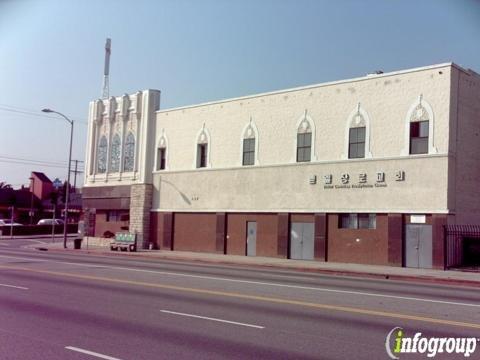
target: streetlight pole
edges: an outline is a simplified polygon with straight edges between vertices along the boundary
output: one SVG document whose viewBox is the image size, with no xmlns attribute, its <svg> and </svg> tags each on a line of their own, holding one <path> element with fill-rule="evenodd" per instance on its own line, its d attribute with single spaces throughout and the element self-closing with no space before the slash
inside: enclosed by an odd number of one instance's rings
<svg viewBox="0 0 480 360">
<path fill-rule="evenodd" d="M 73 137 L 74 121 L 69 119 L 68 117 L 61 113 L 47 108 L 42 110 L 42 112 L 49 113 L 54 113 L 62 117 L 71 125 L 70 138 L 69 152 L 68 167 L 67 181 L 65 201 L 65 208 L 64 227 L 63 236 L 64 248 L 67 248 L 67 235 L 68 213 L 68 207 L 70 187 L 70 168 L 72 152 L 72 145 Z"/>
</svg>

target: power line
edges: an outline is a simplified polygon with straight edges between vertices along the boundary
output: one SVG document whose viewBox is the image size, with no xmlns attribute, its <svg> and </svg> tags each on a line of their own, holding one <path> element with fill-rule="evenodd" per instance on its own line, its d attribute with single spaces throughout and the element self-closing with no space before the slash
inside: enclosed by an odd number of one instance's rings
<svg viewBox="0 0 480 360">
<path fill-rule="evenodd" d="M 6 163 L 11 164 L 24 165 L 42 167 L 60 168 L 64 169 L 66 166 L 67 165 L 57 165 L 47 164 L 32 162 L 22 161 L 10 160 L 0 159 L 0 163 Z M 77 170 L 82 171 L 85 170 L 82 168 Z"/>
<path fill-rule="evenodd" d="M 27 165 L 32 166 L 32 165 L 40 167 L 46 167 L 61 168 L 65 168 L 66 166 L 46 164 L 31 162 L 20 161 L 12 160 L 8 160 L 0 159 L 0 163 L 5 163 L 23 165 Z"/>
<path fill-rule="evenodd" d="M 12 105 L 4 104 L 0 104 L 0 107 L 7 108 L 7 110 L 11 109 L 12 110 L 21 111 L 30 114 L 40 115 L 46 117 L 58 119 L 58 117 L 46 115 L 42 113 L 38 110 L 29 108 L 20 107 Z M 81 122 L 84 120 L 80 120 L 81 117 L 73 117 L 73 120 Z"/>
<path fill-rule="evenodd" d="M 0 159 L 16 160 L 32 162 L 36 162 L 49 164 L 54 165 L 61 165 L 66 166 L 67 164 L 67 162 L 61 161 L 55 161 L 45 160 L 26 158 L 14 157 L 6 155 L 0 155 Z"/>
<path fill-rule="evenodd" d="M 6 111 L 20 114 L 24 115 L 40 117 L 48 118 L 53 119 L 60 120 L 60 118 L 58 117 L 50 116 L 35 112 L 31 110 L 25 110 L 27 109 L 20 110 L 13 108 L 7 108 L 3 106 L 6 106 L 11 107 L 9 106 L 0 104 L 0 111 Z M 87 125 L 87 122 L 80 120 L 76 119 L 72 119 L 77 123 Z"/>
<path fill-rule="evenodd" d="M 37 163 L 40 165 L 44 165 L 44 164 L 64 167 L 68 166 L 66 161 L 58 161 L 54 160 L 54 161 L 50 160 L 21 158 L 9 155 L 1 155 L 0 153 L 0 160 L 10 160 L 26 162 L 33 163 Z M 82 164 L 85 162 L 81 160 L 72 160 L 72 162 L 76 162 Z"/>
</svg>

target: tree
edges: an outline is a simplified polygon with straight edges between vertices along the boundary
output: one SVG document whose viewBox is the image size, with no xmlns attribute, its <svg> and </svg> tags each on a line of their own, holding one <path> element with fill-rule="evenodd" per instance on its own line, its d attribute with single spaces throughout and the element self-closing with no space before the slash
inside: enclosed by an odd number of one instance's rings
<svg viewBox="0 0 480 360">
<path fill-rule="evenodd" d="M 9 184 L 5 182 L 0 182 L 0 189 L 12 189 L 12 186 Z"/>
<path fill-rule="evenodd" d="M 62 186 L 58 189 L 60 199 L 62 203 L 65 203 L 66 199 L 66 196 L 67 182 L 65 181 Z M 72 185 L 68 186 L 69 192 L 70 194 L 72 191 Z"/>
<path fill-rule="evenodd" d="M 56 208 L 58 204 L 59 194 L 57 190 L 54 190 L 49 194 L 50 202 L 52 205 L 54 213 L 55 211 L 56 213 Z"/>
<path fill-rule="evenodd" d="M 17 198 L 16 193 L 13 189 L 9 188 L 11 190 L 8 192 L 7 199 L 7 204 L 12 207 L 14 207 L 17 203 Z"/>
<path fill-rule="evenodd" d="M 51 204 L 56 206 L 58 202 L 58 192 L 56 191 L 52 191 L 49 196 L 50 198 Z"/>
</svg>

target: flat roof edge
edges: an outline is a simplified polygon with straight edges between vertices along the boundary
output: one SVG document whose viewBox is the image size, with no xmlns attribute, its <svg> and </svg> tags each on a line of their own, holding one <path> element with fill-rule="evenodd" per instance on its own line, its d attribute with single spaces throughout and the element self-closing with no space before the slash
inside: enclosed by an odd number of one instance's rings
<svg viewBox="0 0 480 360">
<path fill-rule="evenodd" d="M 367 80 L 374 78 L 380 78 L 410 73 L 415 72 L 447 67 L 450 66 L 469 74 L 467 70 L 452 62 L 444 63 L 420 67 L 383 73 L 381 74 L 365 75 L 365 76 L 347 79 L 321 83 L 278 90 L 237 97 L 218 100 L 183 106 L 157 110 L 156 113 L 160 113 L 176 111 L 193 108 L 213 105 L 242 100 L 245 100 L 263 96 L 268 96 L 282 94 L 301 90 L 305 90 L 327 86 Z"/>
</svg>

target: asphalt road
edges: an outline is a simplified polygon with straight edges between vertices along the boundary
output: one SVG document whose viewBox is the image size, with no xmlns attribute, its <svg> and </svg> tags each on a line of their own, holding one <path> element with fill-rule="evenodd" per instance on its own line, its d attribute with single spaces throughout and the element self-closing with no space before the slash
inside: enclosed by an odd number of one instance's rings
<svg viewBox="0 0 480 360">
<path fill-rule="evenodd" d="M 83 254 L 45 252 L 20 247 L 33 242 L 0 240 L 0 359 L 132 359 L 378 359 L 388 359 L 385 344 L 386 335 L 395 327 L 401 327 L 409 337 L 418 332 L 427 337 L 480 337 L 480 289 L 406 282 L 339 277 L 290 271 L 155 260 L 146 260 Z M 435 358 L 466 358 L 462 355 L 444 354 Z M 471 359 L 480 358 L 480 341 Z M 400 358 L 426 358 L 403 353 Z"/>
</svg>

